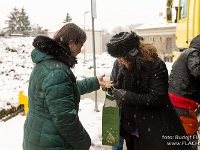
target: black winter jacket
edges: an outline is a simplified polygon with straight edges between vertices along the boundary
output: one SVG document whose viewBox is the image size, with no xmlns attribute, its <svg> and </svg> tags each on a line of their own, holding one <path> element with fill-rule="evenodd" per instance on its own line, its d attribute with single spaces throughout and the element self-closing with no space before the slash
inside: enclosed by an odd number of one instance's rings
<svg viewBox="0 0 200 150">
<path fill-rule="evenodd" d="M 130 132 L 132 128 L 128 125 L 134 126 L 134 122 L 137 129 L 138 129 L 140 150 L 185 150 L 190 149 L 190 146 L 183 146 L 177 145 L 169 146 L 170 142 L 181 142 L 185 141 L 177 138 L 177 136 L 182 137 L 186 135 L 178 115 L 175 110 L 169 98 L 168 93 L 168 72 L 165 64 L 160 58 L 156 58 L 153 62 L 141 63 L 141 68 L 130 71 L 124 69 L 123 76 L 124 74 L 124 80 L 122 84 L 123 88 L 127 91 L 123 98 L 123 104 L 121 125 L 122 131 Z M 121 133 L 121 136 L 123 137 L 128 133 Z"/>
<path fill-rule="evenodd" d="M 116 83 L 117 81 L 117 77 L 119 69 L 120 68 L 118 60 L 116 59 L 113 65 L 112 72 L 111 70 L 110 80 L 114 82 L 112 83 Z"/>
<path fill-rule="evenodd" d="M 197 36 L 197 37 L 193 39 L 190 45 L 190 48 L 189 48 L 182 52 L 180 56 L 178 58 L 173 64 L 169 79 L 169 92 L 195 101 L 199 103 L 200 101 L 200 36 Z"/>
</svg>

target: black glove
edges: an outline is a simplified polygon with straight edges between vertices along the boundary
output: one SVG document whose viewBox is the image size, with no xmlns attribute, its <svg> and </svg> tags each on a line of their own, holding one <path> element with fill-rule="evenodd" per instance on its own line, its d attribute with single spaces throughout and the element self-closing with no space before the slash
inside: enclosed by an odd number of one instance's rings
<svg viewBox="0 0 200 150">
<path fill-rule="evenodd" d="M 108 94 L 113 95 L 112 90 L 111 88 L 107 88 L 107 90 Z"/>
<path fill-rule="evenodd" d="M 120 100 L 124 100 L 122 99 L 126 92 L 125 90 L 121 89 L 115 89 L 112 91 L 113 95 L 112 95 L 115 99 Z"/>
</svg>

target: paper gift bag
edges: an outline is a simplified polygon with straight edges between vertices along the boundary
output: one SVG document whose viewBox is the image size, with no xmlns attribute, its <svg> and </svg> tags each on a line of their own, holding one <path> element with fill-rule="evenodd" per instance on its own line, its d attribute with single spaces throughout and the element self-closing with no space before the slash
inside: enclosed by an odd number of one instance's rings
<svg viewBox="0 0 200 150">
<path fill-rule="evenodd" d="M 110 96 L 106 90 L 105 95 L 105 100 L 102 111 L 102 145 L 117 146 L 119 146 L 120 137 L 119 133 L 120 129 L 119 113 L 119 108 L 117 104 L 117 102 L 111 95 Z"/>
</svg>

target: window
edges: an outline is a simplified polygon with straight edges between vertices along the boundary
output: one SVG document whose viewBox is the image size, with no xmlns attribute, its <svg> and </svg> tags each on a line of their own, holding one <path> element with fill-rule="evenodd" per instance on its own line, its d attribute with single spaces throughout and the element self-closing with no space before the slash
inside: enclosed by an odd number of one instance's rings
<svg viewBox="0 0 200 150">
<path fill-rule="evenodd" d="M 187 12 L 188 4 L 188 0 L 180 0 L 180 19 L 188 17 L 187 16 Z"/>
<path fill-rule="evenodd" d="M 167 56 L 169 57 L 164 57 L 164 61 L 167 62 L 172 62 L 172 60 L 173 60 L 171 56 Z"/>
<path fill-rule="evenodd" d="M 154 37 L 150 37 L 149 40 L 150 43 L 154 43 Z"/>
<path fill-rule="evenodd" d="M 166 38 L 166 51 L 167 53 L 171 53 L 172 51 L 172 39 L 170 38 Z"/>
<path fill-rule="evenodd" d="M 162 37 L 161 38 L 160 36 L 159 41 L 162 42 Z"/>
</svg>

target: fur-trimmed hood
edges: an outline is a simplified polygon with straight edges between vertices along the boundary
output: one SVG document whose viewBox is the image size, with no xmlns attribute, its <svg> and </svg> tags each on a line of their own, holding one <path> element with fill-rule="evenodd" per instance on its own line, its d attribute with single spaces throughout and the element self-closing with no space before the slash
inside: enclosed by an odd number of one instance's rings
<svg viewBox="0 0 200 150">
<path fill-rule="evenodd" d="M 70 49 L 68 48 L 66 48 L 56 41 L 48 37 L 44 36 L 38 36 L 34 39 L 33 44 L 33 46 L 38 50 L 45 53 L 50 55 L 54 57 L 58 60 L 62 62 L 67 65 L 67 66 L 71 68 L 74 67 L 74 66 L 77 62 L 76 58 L 72 56 L 71 55 Z"/>
</svg>

